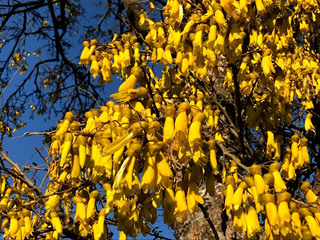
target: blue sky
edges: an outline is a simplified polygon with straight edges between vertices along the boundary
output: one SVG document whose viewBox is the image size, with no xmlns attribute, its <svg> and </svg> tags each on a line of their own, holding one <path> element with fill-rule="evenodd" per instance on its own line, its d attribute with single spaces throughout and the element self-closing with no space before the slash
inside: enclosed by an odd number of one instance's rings
<svg viewBox="0 0 320 240">
<path fill-rule="evenodd" d="M 26 122 L 27 126 L 18 130 L 17 132 L 14 132 L 12 138 L 5 137 L 3 142 L 4 144 L 4 150 L 7 150 L 10 158 L 21 166 L 25 165 L 32 165 L 33 161 L 40 167 L 44 162 L 42 158 L 36 152 L 35 148 L 41 149 L 44 156 L 46 156 L 49 146 L 42 145 L 43 137 L 44 136 L 38 135 L 27 137 L 23 137 L 25 132 L 40 132 L 47 131 L 50 127 L 55 126 L 58 121 L 64 117 L 62 116 L 52 116 L 51 119 L 44 121 L 44 117 L 35 114 L 33 120 L 28 119 L 30 113 L 26 112 L 22 119 Z M 98 20 L 88 17 L 94 14 L 106 12 L 102 9 L 98 9 L 91 3 L 99 1 L 81 2 L 87 11 L 85 18 L 82 18 L 83 24 L 87 26 L 96 24 Z M 72 47 L 68 52 L 68 56 L 72 58 L 79 56 L 82 50 L 82 45 L 78 43 L 79 39 L 83 34 L 83 30 L 81 28 L 78 33 L 72 36 L 66 37 L 73 42 Z M 32 66 L 38 58 L 32 54 L 43 42 L 36 40 L 27 41 L 27 47 L 26 51 L 30 52 L 30 55 L 27 59 L 29 65 L 29 69 L 32 69 Z M 11 83 L 4 93 L 2 98 L 3 101 L 15 90 L 17 85 L 22 81 L 23 77 L 18 74 L 16 74 Z M 173 238 L 173 231 L 163 224 L 161 216 L 160 216 L 154 226 L 158 226 L 163 233 L 163 235 L 169 238 Z M 114 79 L 114 83 L 106 86 L 104 99 L 108 98 L 110 94 L 116 92 L 120 82 L 115 76 Z M 38 172 L 36 176 L 35 175 L 37 182 L 42 180 L 44 173 Z M 118 239 L 118 233 L 115 228 L 111 228 L 114 233 L 114 239 Z M 154 239 L 147 236 L 146 237 L 140 236 L 140 239 Z M 106 29 L 109 26 L 105 24 L 103 27 Z M 109 25 L 113 26 L 114 22 L 110 22 Z M 40 59 L 45 57 L 40 54 Z M 77 57 L 74 62 L 78 62 Z M 160 209 L 158 213 L 163 213 Z M 4 50 L 1 54 L 5 54 Z M 28 88 L 32 88 L 31 84 Z M 102 105 L 105 103 L 98 103 Z"/>
</svg>

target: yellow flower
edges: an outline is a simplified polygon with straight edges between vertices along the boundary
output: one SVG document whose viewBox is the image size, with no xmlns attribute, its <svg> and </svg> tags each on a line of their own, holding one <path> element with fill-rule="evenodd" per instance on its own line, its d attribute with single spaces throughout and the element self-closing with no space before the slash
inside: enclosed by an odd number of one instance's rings
<svg viewBox="0 0 320 240">
<path fill-rule="evenodd" d="M 164 223 L 169 224 L 167 225 L 172 226 L 174 223 L 174 218 L 173 216 L 176 204 L 175 201 L 175 197 L 174 192 L 171 188 L 167 188 L 163 191 L 165 192 L 164 196 L 163 207 Z"/>
<path fill-rule="evenodd" d="M 92 73 L 93 78 L 96 78 L 98 76 L 99 72 L 99 66 L 96 60 L 96 57 L 95 56 L 91 56 L 92 60 L 90 71 L 90 73 Z"/>
<path fill-rule="evenodd" d="M 224 142 L 224 140 L 220 131 L 217 131 L 215 135 L 215 139 L 221 142 Z"/>
<path fill-rule="evenodd" d="M 90 196 L 87 208 L 87 218 L 95 217 L 94 216 L 94 215 L 96 212 L 96 199 L 100 194 L 98 190 L 95 190 L 90 193 Z"/>
<path fill-rule="evenodd" d="M 84 41 L 83 44 L 83 46 L 84 48 L 80 57 L 80 61 L 79 64 L 84 64 L 87 59 L 86 58 L 89 51 L 89 46 L 90 46 L 88 41 Z"/>
<path fill-rule="evenodd" d="M 178 115 L 175 122 L 175 138 L 179 144 L 183 144 L 187 142 L 188 130 L 188 118 L 187 114 L 191 109 L 188 103 L 184 102 L 180 104 L 178 110 Z"/>
<path fill-rule="evenodd" d="M 106 201 L 107 199 L 106 206 L 106 214 L 110 213 L 108 212 L 113 212 L 114 195 L 114 191 L 109 183 L 105 183 L 103 186 L 103 187 L 106 192 Z"/>
<path fill-rule="evenodd" d="M 176 206 L 174 211 L 176 216 L 177 221 L 180 222 L 187 219 L 188 214 L 187 212 L 188 208 L 187 206 L 185 192 L 182 187 L 186 183 L 182 182 L 179 182 L 176 188 L 175 203 Z"/>
<path fill-rule="evenodd" d="M 189 63 L 187 58 L 183 58 L 182 61 L 181 70 L 181 72 L 185 77 L 188 73 L 189 67 Z"/>
<path fill-rule="evenodd" d="M 140 58 L 140 50 L 139 52 L 140 45 L 137 41 L 134 45 L 134 55 L 133 55 L 136 61 L 138 61 Z"/>
<path fill-rule="evenodd" d="M 271 227 L 268 221 L 268 219 L 265 219 L 265 239 L 274 239 L 273 236 L 274 235 L 271 229 Z"/>
<path fill-rule="evenodd" d="M 261 65 L 263 72 L 266 77 L 268 77 L 271 75 L 271 71 L 273 73 L 275 73 L 275 70 L 273 66 L 272 60 L 270 55 L 271 51 L 272 50 L 269 49 L 267 49 L 265 53 L 263 59 L 262 57 Z M 267 50 L 271 50 L 270 51 L 269 51 Z"/>
<path fill-rule="evenodd" d="M 300 142 L 301 148 L 301 152 L 302 158 L 304 165 L 308 165 L 310 163 L 308 151 L 307 145 L 308 147 L 308 139 L 304 137 L 301 140 L 301 144 Z"/>
<path fill-rule="evenodd" d="M 278 213 L 279 221 L 280 231 L 283 236 L 287 236 L 290 232 L 291 234 L 291 226 L 290 221 L 291 223 L 291 216 L 289 208 L 288 203 L 290 200 L 291 196 L 292 195 L 287 192 L 283 192 L 278 195 L 278 199 L 277 199 L 279 207 L 278 208 Z"/>
<path fill-rule="evenodd" d="M 296 233 L 298 235 L 302 238 L 301 226 L 301 222 L 299 213 L 297 212 L 293 212 L 292 215 L 292 228 Z"/>
<path fill-rule="evenodd" d="M 283 136 L 281 135 L 277 135 L 275 139 L 275 145 L 274 143 L 275 151 L 274 158 L 277 162 L 278 161 L 280 160 L 281 152 L 281 143 L 283 139 Z"/>
<path fill-rule="evenodd" d="M 246 215 L 246 214 L 241 206 L 237 211 L 235 211 L 233 218 L 233 226 L 243 232 L 245 232 L 247 228 Z"/>
<path fill-rule="evenodd" d="M 208 144 L 210 152 L 210 164 L 212 169 L 214 173 L 214 174 L 218 174 L 219 173 L 217 164 L 216 153 L 216 146 L 215 141 L 214 139 L 210 139 L 208 142 Z"/>
<path fill-rule="evenodd" d="M 241 15 L 247 16 L 246 15 L 248 11 L 247 2 L 246 0 L 240 0 L 239 4 L 239 8 Z"/>
<path fill-rule="evenodd" d="M 308 225 L 313 237 L 316 237 L 314 238 L 319 239 L 320 237 L 320 228 L 313 216 L 309 215 L 307 216 L 305 216 L 305 220 L 307 221 Z"/>
<path fill-rule="evenodd" d="M 219 32 L 217 39 L 214 43 L 215 54 L 216 53 L 220 53 L 224 55 L 226 54 L 226 43 L 225 39 L 226 35 L 221 32 Z"/>
<path fill-rule="evenodd" d="M 157 166 L 155 161 L 155 157 L 149 155 L 145 161 L 144 167 L 143 169 L 143 173 L 141 181 L 141 186 L 144 192 L 146 192 L 150 189 L 154 189 L 153 188 L 156 183 L 157 171 Z"/>
<path fill-rule="evenodd" d="M 310 189 L 306 192 L 306 196 L 305 194 L 307 201 L 307 202 L 312 203 L 316 202 L 318 200 L 318 196 Z"/>
<path fill-rule="evenodd" d="M 131 58 L 130 53 L 130 47 L 131 47 L 129 43 L 127 43 L 123 46 L 125 47 L 124 54 L 124 59 L 123 63 L 125 67 L 131 66 L 130 65 Z"/>
<path fill-rule="evenodd" d="M 234 194 L 233 197 L 232 202 L 234 210 L 237 211 L 240 207 L 242 203 L 242 197 L 244 190 L 248 187 L 246 183 L 245 182 L 241 182 Z"/>
<path fill-rule="evenodd" d="M 296 165 L 298 162 L 299 156 L 298 147 L 299 139 L 300 139 L 298 135 L 297 136 L 296 134 L 291 137 L 292 146 L 291 144 L 292 156 L 291 161 L 295 163 Z"/>
<path fill-rule="evenodd" d="M 51 195 L 53 196 L 48 197 L 48 199 L 46 203 L 45 204 L 47 212 L 49 212 L 54 209 L 55 209 L 58 204 L 60 200 L 60 196 L 58 195 Z M 5 199 L 4 197 L 3 199 Z"/>
<path fill-rule="evenodd" d="M 163 134 L 164 141 L 167 141 L 172 140 L 174 133 L 174 120 L 175 110 L 174 106 L 170 105 L 169 105 L 164 108 L 165 119 Z"/>
<path fill-rule="evenodd" d="M 96 48 L 96 46 L 98 43 L 99 42 L 95 39 L 92 39 L 90 42 L 90 47 L 89 51 L 87 51 L 85 56 L 82 57 L 84 57 L 85 65 L 88 66 L 89 64 L 89 60 Z"/>
<path fill-rule="evenodd" d="M 72 147 L 73 156 L 72 161 L 72 165 L 71 174 L 71 178 L 75 179 L 79 179 L 80 174 L 80 170 L 81 166 L 80 167 L 79 150 L 78 145 L 74 144 Z"/>
<path fill-rule="evenodd" d="M 170 46 L 168 46 L 170 45 L 166 46 L 164 54 L 164 57 L 169 64 L 172 64 L 173 61 L 172 58 Z"/>
<path fill-rule="evenodd" d="M 59 218 L 59 215 L 55 212 L 50 212 L 50 216 L 52 224 L 53 227 L 58 234 L 62 234 L 62 226 L 61 222 Z"/>
<path fill-rule="evenodd" d="M 203 206 L 204 202 L 204 201 L 200 195 L 200 194 L 197 187 L 196 183 L 191 182 L 188 186 L 187 198 L 188 208 L 191 214 L 196 211 L 197 211 L 198 207 L 198 203 L 202 204 Z"/>
<path fill-rule="evenodd" d="M 71 149 L 71 147 L 73 140 L 73 134 L 69 132 L 68 131 L 65 135 L 63 142 L 63 146 L 61 154 L 60 163 L 60 167 L 62 167 L 66 161 L 68 155 Z"/>
<path fill-rule="evenodd" d="M 214 42 L 216 40 L 217 36 L 217 27 L 214 23 L 213 25 L 211 25 L 209 30 L 208 41 L 210 42 Z"/>
<path fill-rule="evenodd" d="M 214 124 L 213 122 L 215 130 L 217 130 L 218 129 L 219 117 L 221 113 L 222 112 L 218 109 L 214 111 Z"/>
<path fill-rule="evenodd" d="M 223 13 L 220 8 L 215 11 L 215 19 L 219 26 L 219 28 L 222 33 L 226 33 L 228 28 L 228 25 Z"/>
<path fill-rule="evenodd" d="M 255 0 L 256 7 L 259 14 L 260 15 L 264 15 L 266 12 L 265 7 L 262 0 Z"/>
<path fill-rule="evenodd" d="M 26 209 L 23 209 L 22 212 L 24 222 L 25 230 L 24 228 L 25 232 L 25 236 L 28 238 L 30 235 L 32 231 L 31 230 L 31 226 L 30 211 Z M 2 226 L 4 226 L 3 224 Z"/>
<path fill-rule="evenodd" d="M 251 206 L 250 206 L 246 215 L 246 223 L 247 235 L 249 238 L 253 237 L 256 233 L 260 231 L 260 225 L 257 213 L 255 209 Z"/>
<path fill-rule="evenodd" d="M 296 178 L 296 174 L 294 164 L 293 162 L 290 162 L 289 167 L 288 175 L 288 179 L 290 179 L 295 180 Z"/>
<path fill-rule="evenodd" d="M 270 126 L 267 130 L 267 146 L 266 153 L 268 156 L 272 156 L 271 155 L 275 148 L 274 135 L 272 131 L 271 132 L 270 127 L 272 130 L 272 128 L 269 124 L 268 126 Z"/>
<path fill-rule="evenodd" d="M 263 177 L 265 184 L 265 192 L 269 192 L 268 191 L 270 187 L 270 186 L 274 184 L 274 177 L 272 173 L 266 173 L 266 175 L 265 173 Z"/>
<path fill-rule="evenodd" d="M 172 42 L 176 50 L 177 48 L 178 50 L 179 46 L 181 39 L 181 35 L 182 35 L 180 31 L 178 29 L 177 31 L 172 29 L 171 25 L 169 29 L 168 44 L 172 45 Z M 177 61 L 176 62 L 177 64 Z"/>
<path fill-rule="evenodd" d="M 222 7 L 228 15 L 235 18 L 236 19 L 240 16 L 238 16 L 239 14 L 239 10 L 234 3 L 228 0 L 221 0 L 220 2 Z"/>
<path fill-rule="evenodd" d="M 169 165 L 167 161 L 168 159 L 167 155 L 166 157 L 162 152 L 160 152 L 157 158 L 157 168 L 160 175 L 166 177 L 172 177 L 173 175 L 173 174 Z"/>
<path fill-rule="evenodd" d="M 302 183 L 300 188 L 303 193 L 304 193 L 307 200 L 307 202 L 312 203 L 316 202 L 318 200 L 318 196 L 314 194 L 314 193 L 311 189 L 310 190 L 311 186 L 310 182 L 303 181 L 300 183 Z"/>
<path fill-rule="evenodd" d="M 119 240 L 127 240 L 127 238 L 126 234 L 122 231 L 120 231 L 119 234 Z"/>
<path fill-rule="evenodd" d="M 145 15 L 144 14 L 140 14 L 139 18 L 140 16 L 139 21 L 139 26 L 141 26 L 145 24 L 146 20 Z"/>
<path fill-rule="evenodd" d="M 265 184 L 264 180 L 261 175 L 262 175 L 261 167 L 259 165 L 255 164 L 254 164 L 250 167 L 250 171 L 254 176 L 254 184 L 256 188 L 258 196 L 259 195 L 263 193 L 264 193 L 265 189 Z"/>
<path fill-rule="evenodd" d="M 307 133 L 312 131 L 313 132 L 315 133 L 315 128 L 312 123 L 311 119 L 313 116 L 313 115 L 309 113 L 310 114 L 306 114 L 305 123 L 305 129 Z"/>
<path fill-rule="evenodd" d="M 287 189 L 286 186 L 286 185 L 280 174 L 279 170 L 280 168 L 280 163 L 276 162 L 272 163 L 269 168 L 270 173 L 272 173 L 274 177 L 274 185 L 276 192 L 282 192 L 282 191 Z"/>
<path fill-rule="evenodd" d="M 16 218 L 18 217 L 16 212 L 10 212 L 7 214 L 10 219 L 10 226 L 8 231 L 8 235 L 12 238 L 15 238 L 16 237 L 18 233 L 20 228 L 18 219 Z"/>
<path fill-rule="evenodd" d="M 80 222 L 78 221 L 86 222 L 87 217 L 86 216 L 86 209 L 82 199 L 80 196 L 75 196 L 72 200 L 72 201 L 76 206 L 76 211 L 74 219 L 75 222 Z"/>
<path fill-rule="evenodd" d="M 202 150 L 202 137 L 201 132 L 202 128 L 202 124 L 206 117 L 206 116 L 203 112 L 199 112 L 195 114 L 195 115 L 190 126 L 189 131 L 188 139 L 190 147 L 193 153 L 193 157 L 192 158 L 195 164 L 197 165 L 206 163 L 206 158 Z"/>
<path fill-rule="evenodd" d="M 265 189 L 265 183 L 261 175 L 259 174 L 255 174 L 254 176 L 254 180 L 255 186 L 257 190 L 258 195 L 259 195 L 263 193 L 264 193 Z"/>
<path fill-rule="evenodd" d="M 104 81 L 108 81 L 106 82 L 110 83 L 112 82 L 111 71 L 111 64 L 110 60 L 106 57 L 104 57 L 103 62 L 102 68 L 100 70 Z"/>
<path fill-rule="evenodd" d="M 272 194 L 268 193 L 267 193 L 263 195 L 263 199 L 266 205 L 266 211 L 270 226 L 271 226 L 271 228 L 275 234 L 279 234 L 279 221 L 277 208 L 275 204 L 274 203 L 274 197 Z"/>
<path fill-rule="evenodd" d="M 98 217 L 97 228 L 97 234 L 100 236 L 104 234 L 105 230 L 105 226 L 104 221 L 105 221 L 105 217 L 107 214 L 107 213 L 105 208 L 102 208 L 99 213 Z"/>
<path fill-rule="evenodd" d="M 288 179 L 289 168 L 291 156 L 291 150 L 292 149 L 288 148 L 286 149 L 285 150 L 284 157 L 282 161 L 282 165 L 281 172 L 285 179 L 286 178 L 288 181 L 289 177 Z"/>
<path fill-rule="evenodd" d="M 214 15 L 214 13 L 210 8 L 209 11 L 203 15 L 202 14 L 201 19 L 204 23 L 205 22 Z"/>
<path fill-rule="evenodd" d="M 85 113 L 85 117 L 87 118 L 87 122 L 85 128 L 82 130 L 85 132 L 95 132 L 96 130 L 96 125 L 94 116 L 93 112 L 89 111 Z M 60 166 L 64 165 L 61 162 L 60 161 Z M 71 139 L 68 140 L 71 141 Z M 70 133 L 65 133 L 68 134 Z"/>
<path fill-rule="evenodd" d="M 233 200 L 234 192 L 235 181 L 233 176 L 227 176 L 225 182 L 226 189 L 224 196 L 225 194 L 225 206 L 227 214 L 229 214 L 232 209 L 232 204 Z"/>
<path fill-rule="evenodd" d="M 181 35 L 185 35 L 189 33 L 191 28 L 195 23 L 194 20 L 189 20 L 191 21 L 188 21 L 184 28 L 184 29 L 181 34 Z"/>
<path fill-rule="evenodd" d="M 196 32 L 194 41 L 193 42 L 194 47 L 200 47 L 198 48 L 202 49 L 202 30 L 200 30 Z"/>
<path fill-rule="evenodd" d="M 170 10 L 171 16 L 176 16 L 178 14 L 179 10 L 179 1 L 177 0 L 172 1 L 170 2 L 171 6 L 171 12 Z"/>
</svg>

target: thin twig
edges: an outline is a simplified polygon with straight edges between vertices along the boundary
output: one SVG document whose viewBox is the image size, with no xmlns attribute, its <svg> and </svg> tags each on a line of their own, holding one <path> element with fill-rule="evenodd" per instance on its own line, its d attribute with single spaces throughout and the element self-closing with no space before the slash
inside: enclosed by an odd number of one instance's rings
<svg viewBox="0 0 320 240">
<path fill-rule="evenodd" d="M 95 102 L 96 102 L 99 107 L 101 107 L 96 98 L 89 92 L 84 89 L 80 88 L 82 87 L 76 86 L 80 89 L 79 90 L 84 92 L 90 95 Z"/>
<path fill-rule="evenodd" d="M 3 159 L 5 160 L 14 167 L 18 174 L 22 177 L 23 181 L 27 184 L 28 187 L 32 189 L 40 196 L 42 196 L 42 194 L 41 192 L 30 180 L 23 172 L 19 167 L 18 164 L 14 163 L 2 149 L 1 148 L 0 153 Z"/>
<path fill-rule="evenodd" d="M 48 171 L 49 170 L 45 168 L 41 168 L 34 166 L 23 166 L 24 169 L 31 169 L 44 171 Z"/>
<path fill-rule="evenodd" d="M 249 167 L 246 166 L 240 162 L 237 158 L 237 157 L 230 153 L 222 143 L 223 142 L 221 142 L 217 140 L 215 140 L 216 144 L 217 145 L 219 146 L 223 153 L 225 155 L 229 157 L 234 161 L 235 161 L 237 165 L 241 167 L 248 173 L 250 172 L 250 171 Z"/>
<path fill-rule="evenodd" d="M 12 141 L 20 138 L 25 137 L 25 135 L 22 135 L 12 138 L 3 144 L 1 145 L 4 146 L 8 143 Z"/>
<path fill-rule="evenodd" d="M 29 132 L 24 133 L 24 136 L 40 135 L 44 135 L 53 136 L 57 130 L 52 130 L 54 131 L 44 132 L 31 132 L 33 133 Z"/>
<path fill-rule="evenodd" d="M 44 159 L 45 162 L 48 167 L 50 166 L 50 165 L 46 157 L 44 157 L 40 151 L 40 149 L 44 147 L 43 145 L 39 150 L 36 146 L 35 148 L 38 153 L 42 159 Z"/>
<path fill-rule="evenodd" d="M 29 158 L 23 166 L 23 169 L 25 167 L 32 158 L 37 152 L 38 149 L 36 147 L 36 150 Z M 46 146 L 41 146 L 40 149 L 44 148 Z"/>
<path fill-rule="evenodd" d="M 15 72 L 10 80 L 6 86 L 3 90 L 0 95 L 0 97 L 2 97 L 5 91 L 9 86 L 13 80 L 15 76 L 20 69 L 20 66 L 18 66 L 18 68 L 16 72 Z"/>
</svg>

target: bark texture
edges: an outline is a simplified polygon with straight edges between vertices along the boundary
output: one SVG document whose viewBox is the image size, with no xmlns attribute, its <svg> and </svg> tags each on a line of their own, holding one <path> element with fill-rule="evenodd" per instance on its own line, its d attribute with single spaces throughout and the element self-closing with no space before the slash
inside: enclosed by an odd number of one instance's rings
<svg viewBox="0 0 320 240">
<path fill-rule="evenodd" d="M 236 239 L 238 240 L 247 239 L 246 235 L 242 234 L 233 227 L 231 215 L 229 219 L 224 210 L 224 197 L 222 193 L 225 185 L 217 181 L 215 185 L 215 195 L 212 197 L 205 194 L 205 184 L 200 189 L 200 193 L 205 201 L 204 208 L 208 214 L 210 219 L 213 224 L 218 235 L 218 240 L 227 240 Z M 178 240 L 211 240 L 216 239 L 212 230 L 201 209 L 200 209 L 192 215 L 189 214 L 187 221 L 176 225 L 176 235 Z M 224 85 L 225 72 L 222 67 L 215 72 L 209 72 L 211 80 L 211 89 L 207 89 L 210 95 L 214 96 L 218 102 L 224 106 L 226 111 L 233 122 L 236 122 L 235 105 L 232 95 Z M 235 146 L 240 144 L 237 142 L 233 142 L 233 138 L 231 136 L 229 131 L 223 131 L 222 134 L 224 139 L 226 139 Z M 223 65 L 227 64 L 224 56 L 219 56 L 219 62 Z M 221 113 L 221 119 L 226 122 L 225 116 Z M 226 162 L 229 160 L 223 159 L 219 159 L 220 162 Z M 222 156 L 223 153 L 217 152 L 217 156 Z M 238 141 L 238 139 L 234 140 Z"/>
<path fill-rule="evenodd" d="M 139 0 L 123 0 L 123 5 L 126 11 L 128 19 L 133 27 L 144 37 L 147 35 L 148 31 L 148 27 L 146 26 L 139 26 L 140 14 L 146 14 L 146 12 L 142 5 L 142 2 Z"/>
<path fill-rule="evenodd" d="M 219 240 L 244 239 L 248 239 L 244 235 L 236 231 L 233 226 L 231 221 L 225 218 L 227 218 L 223 210 L 223 196 L 222 192 L 224 188 L 224 184 L 216 182 L 216 194 L 212 197 L 208 195 L 205 195 L 205 184 L 200 189 L 200 193 L 205 201 L 204 207 L 206 210 L 218 234 Z M 203 213 L 199 207 L 198 211 L 191 215 L 189 214 L 187 221 L 180 223 L 176 224 L 176 233 L 177 239 L 186 240 L 211 240 L 215 239 L 214 233 L 209 224 L 206 220 Z"/>
</svg>

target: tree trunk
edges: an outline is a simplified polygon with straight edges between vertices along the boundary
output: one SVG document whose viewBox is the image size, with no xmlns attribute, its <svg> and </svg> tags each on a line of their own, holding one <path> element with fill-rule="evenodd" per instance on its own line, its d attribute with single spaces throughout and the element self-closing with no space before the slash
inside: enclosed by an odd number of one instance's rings
<svg viewBox="0 0 320 240">
<path fill-rule="evenodd" d="M 208 214 L 209 218 L 213 224 L 217 233 L 219 240 L 243 239 L 247 239 L 246 236 L 240 233 L 233 227 L 232 223 L 225 214 L 223 202 L 223 196 L 222 192 L 225 186 L 221 183 L 216 182 L 215 188 L 216 192 L 214 196 L 205 195 L 205 184 L 200 189 L 200 193 L 205 201 L 204 207 L 204 211 Z M 204 214 L 200 208 L 193 214 L 188 216 L 188 220 L 181 223 L 177 223 L 176 228 L 176 235 L 177 239 L 186 240 L 210 240 L 215 239 L 214 232 L 206 219 Z"/>
</svg>

